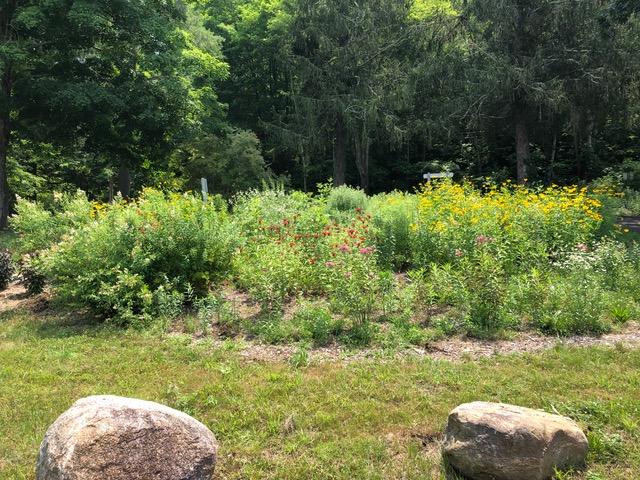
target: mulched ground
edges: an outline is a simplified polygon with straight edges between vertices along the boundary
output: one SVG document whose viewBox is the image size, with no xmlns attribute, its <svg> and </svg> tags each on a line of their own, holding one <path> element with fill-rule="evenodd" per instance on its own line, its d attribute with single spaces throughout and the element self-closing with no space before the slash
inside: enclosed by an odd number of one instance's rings
<svg viewBox="0 0 640 480">
<path fill-rule="evenodd" d="M 629 322 L 615 332 L 597 337 L 591 336 L 576 336 L 563 338 L 546 336 L 533 332 L 518 332 L 511 338 L 503 340 L 479 340 L 460 336 L 446 338 L 421 347 L 410 347 L 400 350 L 386 351 L 378 347 L 350 350 L 338 345 L 312 349 L 308 353 L 309 361 L 316 363 L 339 361 L 349 362 L 361 359 L 374 358 L 387 358 L 391 359 L 417 357 L 422 357 L 440 360 L 461 361 L 515 353 L 533 353 L 554 348 L 559 345 L 582 347 L 597 346 L 624 348 L 640 348 L 640 324 L 636 322 Z M 35 316 L 42 315 L 49 316 L 56 312 L 47 311 L 48 303 L 47 293 L 32 298 L 27 296 L 22 286 L 13 282 L 9 288 L 0 293 L 0 313 L 21 309 L 30 310 Z M 287 361 L 300 350 L 297 345 L 268 345 L 248 340 L 239 342 L 239 355 L 249 361 L 263 361 L 270 362 Z M 214 346 L 222 346 L 225 340 L 214 336 Z M 206 338 L 194 338 L 194 342 L 212 340 L 210 336 Z"/>
<path fill-rule="evenodd" d="M 585 347 L 594 346 L 625 348 L 640 348 L 640 323 L 630 322 L 619 331 L 597 337 L 589 336 L 576 336 L 564 338 L 545 336 L 532 332 L 521 332 L 511 339 L 486 341 L 462 337 L 447 338 L 422 347 L 411 347 L 403 350 L 390 352 L 377 348 L 350 350 L 337 346 L 313 349 L 308 352 L 310 361 L 316 363 L 331 361 L 351 361 L 369 358 L 400 358 L 423 357 L 438 360 L 462 361 L 489 357 L 495 355 L 503 355 L 519 353 L 535 353 L 561 346 Z M 290 359 L 299 349 L 296 345 L 266 345 L 248 341 L 241 347 L 240 356 L 250 361 L 281 361 Z"/>
</svg>

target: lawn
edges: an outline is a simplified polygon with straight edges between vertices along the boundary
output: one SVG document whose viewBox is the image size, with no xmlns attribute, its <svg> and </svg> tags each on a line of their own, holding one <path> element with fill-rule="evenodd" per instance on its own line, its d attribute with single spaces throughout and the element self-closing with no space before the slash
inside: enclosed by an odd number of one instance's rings
<svg viewBox="0 0 640 480">
<path fill-rule="evenodd" d="M 558 347 L 539 355 L 498 356 L 452 363 L 421 358 L 394 360 L 388 357 L 332 362 L 296 367 L 286 362 L 254 362 L 238 355 L 239 342 L 230 340 L 216 346 L 207 340 L 194 342 L 191 337 L 152 334 L 89 326 L 72 322 L 67 315 L 50 311 L 38 314 L 22 309 L 0 313 L 0 479 L 33 479 L 38 446 L 49 424 L 78 398 L 93 394 L 117 394 L 162 402 L 189 413 L 210 427 L 221 443 L 217 473 L 223 479 L 406 479 L 445 478 L 436 443 L 452 407 L 470 400 L 501 401 L 558 412 L 574 417 L 587 431 L 591 446 L 587 470 L 558 478 L 603 479 L 640 478 L 640 350 Z"/>
</svg>

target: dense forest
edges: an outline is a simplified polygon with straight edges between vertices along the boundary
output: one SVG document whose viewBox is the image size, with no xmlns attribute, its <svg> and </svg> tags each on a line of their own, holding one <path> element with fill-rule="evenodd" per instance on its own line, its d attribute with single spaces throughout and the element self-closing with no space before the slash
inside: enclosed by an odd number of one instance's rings
<svg viewBox="0 0 640 480">
<path fill-rule="evenodd" d="M 372 192 L 411 188 L 421 181 L 423 171 L 450 171 L 460 176 L 514 178 L 520 182 L 561 183 L 586 181 L 609 172 L 640 171 L 640 3 L 629 0 L 258 0 L 2 0 L 0 7 L 0 217 L 3 226 L 17 196 L 42 200 L 55 191 L 85 190 L 94 198 L 106 200 L 119 192 L 126 198 L 146 186 L 175 190 L 197 188 L 200 176 L 209 179 L 209 190 L 226 196 L 271 181 L 307 191 L 331 178 L 336 185 L 351 184 Z"/>
</svg>

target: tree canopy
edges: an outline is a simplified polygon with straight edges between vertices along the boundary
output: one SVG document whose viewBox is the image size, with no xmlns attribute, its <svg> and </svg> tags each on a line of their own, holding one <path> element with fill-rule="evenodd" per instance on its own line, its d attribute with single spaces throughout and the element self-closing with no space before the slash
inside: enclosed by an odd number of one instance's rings
<svg viewBox="0 0 640 480">
<path fill-rule="evenodd" d="M 125 197 L 145 185 L 184 189 L 196 185 L 198 175 L 215 177 L 214 189 L 227 196 L 273 177 L 304 190 L 332 178 L 335 185 L 350 183 L 371 191 L 415 186 L 424 170 L 445 169 L 469 176 L 515 177 L 518 181 L 563 182 L 588 180 L 610 170 L 634 168 L 640 154 L 640 12 L 636 2 L 620 0 L 590 0 L 559 2 L 554 0 L 223 0 L 160 1 L 6 0 L 0 6 L 0 222 L 4 226 L 14 195 L 43 196 L 56 189 L 81 188 L 103 200 L 120 191 Z"/>
</svg>

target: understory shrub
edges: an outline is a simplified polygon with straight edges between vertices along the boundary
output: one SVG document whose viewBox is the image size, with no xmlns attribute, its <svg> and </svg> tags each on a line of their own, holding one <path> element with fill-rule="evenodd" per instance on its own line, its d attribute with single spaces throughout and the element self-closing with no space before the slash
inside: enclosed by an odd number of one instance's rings
<svg viewBox="0 0 640 480">
<path fill-rule="evenodd" d="M 404 269 L 412 263 L 412 249 L 413 233 L 410 227 L 415 223 L 417 202 L 415 195 L 411 195 L 400 192 L 393 192 L 388 194 L 382 194 L 372 197 L 369 203 L 368 211 L 372 218 L 373 240 L 375 244 L 380 265 L 384 268 L 398 270 Z"/>
<path fill-rule="evenodd" d="M 110 205 L 99 211 L 89 223 L 78 228 L 63 241 L 55 245 L 43 254 L 43 265 L 57 293 L 71 303 L 90 308 L 96 313 L 115 320 L 122 324 L 147 323 L 155 316 L 174 313 L 176 305 L 207 293 L 210 284 L 225 277 L 229 273 L 236 236 L 225 212 L 190 195 L 165 195 L 155 190 L 146 190 L 138 200 L 131 203 L 121 202 Z"/>
<path fill-rule="evenodd" d="M 468 333 L 477 337 L 492 337 L 510 326 L 506 321 L 508 317 L 503 316 L 501 310 L 506 282 L 504 272 L 501 266 L 494 258 L 487 254 L 479 254 L 463 270 L 465 274 L 465 286 L 468 293 Z"/>
<path fill-rule="evenodd" d="M 340 219 L 345 218 L 350 218 L 356 211 L 361 212 L 367 209 L 369 199 L 365 192 L 362 190 L 343 185 L 332 189 L 327 198 L 327 206 L 329 211 L 333 218 Z"/>
</svg>

